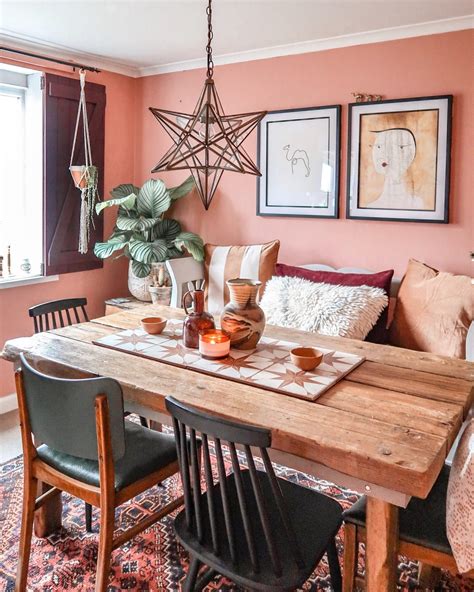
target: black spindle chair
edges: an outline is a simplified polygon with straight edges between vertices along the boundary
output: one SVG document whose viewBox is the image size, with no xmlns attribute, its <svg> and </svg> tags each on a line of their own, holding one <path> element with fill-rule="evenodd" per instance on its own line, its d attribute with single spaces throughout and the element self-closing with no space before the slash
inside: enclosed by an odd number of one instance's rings
<svg viewBox="0 0 474 592">
<path fill-rule="evenodd" d="M 87 302 L 87 298 L 70 298 L 42 303 L 29 308 L 29 316 L 33 318 L 34 328 L 35 333 L 46 331 L 72 325 L 80 322 L 88 322 L 89 320 L 86 310 Z M 80 319 L 79 311 L 82 313 L 83 321 Z"/>
<path fill-rule="evenodd" d="M 307 580 L 326 551 L 334 590 L 341 591 L 341 573 L 334 539 L 342 523 L 342 509 L 338 502 L 318 492 L 276 477 L 267 450 L 271 444 L 271 434 L 269 430 L 228 421 L 203 413 L 168 396 L 166 406 L 172 416 L 186 508 L 175 518 L 175 530 L 178 539 L 191 556 L 190 568 L 183 588 L 185 592 L 200 590 L 218 573 L 249 589 L 271 591 L 295 590 Z M 228 445 L 232 473 L 226 475 L 224 442 Z M 265 469 L 258 471 L 251 447 L 255 447 Z M 217 470 L 212 467 L 210 447 L 210 439 L 214 441 Z M 199 440 L 197 434 L 201 437 L 203 461 L 199 463 Z M 209 568 L 198 577 L 201 565 L 205 565 Z M 205 490 L 201 486 L 202 472 Z"/>
</svg>

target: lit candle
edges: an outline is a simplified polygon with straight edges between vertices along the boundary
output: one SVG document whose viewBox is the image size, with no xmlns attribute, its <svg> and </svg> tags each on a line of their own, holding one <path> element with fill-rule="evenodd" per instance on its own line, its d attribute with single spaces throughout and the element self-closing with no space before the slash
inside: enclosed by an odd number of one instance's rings
<svg viewBox="0 0 474 592">
<path fill-rule="evenodd" d="M 199 335 L 199 351 L 202 357 L 208 359 L 220 359 L 228 356 L 230 349 L 230 338 L 224 331 L 213 329 L 202 332 Z"/>
</svg>

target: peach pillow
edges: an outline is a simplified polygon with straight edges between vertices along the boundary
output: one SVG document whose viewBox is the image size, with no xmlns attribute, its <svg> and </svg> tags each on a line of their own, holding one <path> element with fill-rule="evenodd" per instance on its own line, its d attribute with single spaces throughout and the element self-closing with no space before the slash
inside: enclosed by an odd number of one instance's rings
<svg viewBox="0 0 474 592">
<path fill-rule="evenodd" d="M 267 281 L 274 275 L 280 243 L 277 239 L 269 243 L 252 245 L 234 246 L 225 246 L 209 244 L 205 244 L 205 260 L 204 264 L 206 284 L 206 303 L 208 311 L 215 316 L 220 315 L 224 307 L 229 301 L 229 290 L 226 284 L 227 280 L 238 277 L 261 280 L 260 296 L 262 296 Z"/>
<path fill-rule="evenodd" d="M 390 344 L 405 348 L 465 359 L 466 351 L 466 338 L 470 325 L 474 318 L 474 285 L 470 277 L 441 272 L 415 260 L 410 260 L 407 270 L 400 287 L 393 320 L 390 330 Z"/>
</svg>

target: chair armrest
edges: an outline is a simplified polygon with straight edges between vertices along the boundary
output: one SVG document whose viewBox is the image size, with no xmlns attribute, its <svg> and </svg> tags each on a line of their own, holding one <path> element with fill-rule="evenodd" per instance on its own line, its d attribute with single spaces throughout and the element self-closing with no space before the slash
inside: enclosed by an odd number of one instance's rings
<svg viewBox="0 0 474 592">
<path fill-rule="evenodd" d="M 167 270 L 170 276 L 172 287 L 170 304 L 172 307 L 181 308 L 183 295 L 188 289 L 187 282 L 204 279 L 204 267 L 203 263 L 197 261 L 191 257 L 182 257 L 184 258 L 173 259 L 166 261 Z"/>
</svg>

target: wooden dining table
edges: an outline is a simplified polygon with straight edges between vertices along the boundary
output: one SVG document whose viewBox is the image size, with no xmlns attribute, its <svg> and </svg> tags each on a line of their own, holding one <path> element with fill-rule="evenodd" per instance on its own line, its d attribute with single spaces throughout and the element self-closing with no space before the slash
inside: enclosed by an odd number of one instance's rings
<svg viewBox="0 0 474 592">
<path fill-rule="evenodd" d="M 360 341 L 322 335 L 268 325 L 265 335 L 309 346 L 327 348 L 364 356 L 365 361 L 315 401 L 305 401 L 280 393 L 136 356 L 94 345 L 94 341 L 125 329 L 139 327 L 140 318 L 154 314 L 177 319 L 183 318 L 182 310 L 145 304 L 132 310 L 108 315 L 88 322 L 6 342 L 1 357 L 17 364 L 21 351 L 41 371 L 64 377 L 99 375 L 115 378 L 123 388 L 126 408 L 161 423 L 168 422 L 164 397 L 171 396 L 218 416 L 269 428 L 272 433 L 272 460 L 367 495 L 366 589 L 370 592 L 395 591 L 399 508 L 406 507 L 412 496 L 426 498 L 435 482 L 472 403 L 474 391 L 474 364 L 461 360 Z M 36 533 L 44 536 L 61 526 L 61 496 L 55 497 L 37 513 Z"/>
</svg>

